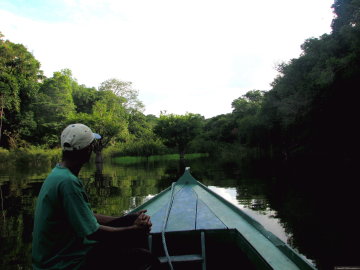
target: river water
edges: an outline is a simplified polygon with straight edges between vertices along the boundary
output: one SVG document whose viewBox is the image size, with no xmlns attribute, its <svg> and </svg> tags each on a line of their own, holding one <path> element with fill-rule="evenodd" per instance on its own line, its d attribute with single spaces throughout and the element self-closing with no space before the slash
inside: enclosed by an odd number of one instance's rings
<svg viewBox="0 0 360 270">
<path fill-rule="evenodd" d="M 268 230 L 287 243 L 314 264 L 327 265 L 318 249 L 321 249 L 321 236 L 314 244 L 313 233 L 304 232 L 318 229 L 305 221 L 317 213 L 309 213 L 308 198 L 287 188 L 279 190 L 276 178 L 254 176 L 248 169 L 250 167 L 231 164 L 224 165 L 206 157 L 188 159 L 185 164 L 190 167 L 192 175 L 220 195 L 240 208 L 260 223 Z M 124 159 L 117 162 L 108 160 L 100 167 L 93 164 L 88 164 L 81 170 L 80 177 L 83 181 L 89 196 L 94 212 L 116 216 L 121 215 L 136 207 L 166 188 L 181 175 L 182 171 L 177 160 L 152 160 L 137 162 Z M 0 269 L 6 270 L 13 269 L 30 269 L 31 259 L 31 237 L 34 208 L 37 196 L 43 181 L 51 170 L 52 166 L 30 167 L 0 167 L 0 252 L 1 256 Z"/>
</svg>

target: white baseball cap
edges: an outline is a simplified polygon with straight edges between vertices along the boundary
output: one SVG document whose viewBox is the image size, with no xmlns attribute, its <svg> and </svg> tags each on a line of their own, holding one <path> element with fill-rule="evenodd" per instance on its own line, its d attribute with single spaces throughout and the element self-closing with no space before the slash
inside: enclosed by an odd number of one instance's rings
<svg viewBox="0 0 360 270">
<path fill-rule="evenodd" d="M 83 124 L 78 123 L 76 124 L 72 124 L 66 127 L 63 131 L 61 135 L 61 145 L 62 149 L 68 151 L 79 150 L 83 149 L 88 146 L 92 143 L 94 139 L 101 139 L 100 135 L 96 133 L 93 133 L 89 127 Z"/>
</svg>

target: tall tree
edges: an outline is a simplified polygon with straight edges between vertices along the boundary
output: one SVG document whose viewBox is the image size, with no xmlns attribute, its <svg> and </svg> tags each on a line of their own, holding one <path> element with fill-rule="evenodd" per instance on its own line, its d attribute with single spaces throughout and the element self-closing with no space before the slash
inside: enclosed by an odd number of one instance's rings
<svg viewBox="0 0 360 270">
<path fill-rule="evenodd" d="M 102 82 L 99 88 L 99 91 L 110 90 L 116 95 L 124 98 L 124 107 L 125 107 L 127 111 L 131 112 L 132 111 L 138 111 L 143 112 L 144 110 L 144 105 L 138 98 L 138 90 L 134 89 L 132 85 L 132 82 L 121 81 L 117 79 L 113 78 Z"/>
<path fill-rule="evenodd" d="M 96 101 L 98 101 L 100 98 L 98 94 L 98 91 L 94 88 L 89 88 L 84 85 L 77 85 L 77 86 L 73 88 L 73 90 L 72 94 L 75 106 L 76 112 L 81 113 L 86 113 L 90 114 L 92 113 L 92 109 Z"/>
<path fill-rule="evenodd" d="M 153 127 L 146 117 L 143 113 L 138 111 L 134 111 L 133 113 L 129 114 L 128 119 L 128 125 L 129 133 L 133 135 L 135 139 L 139 139 L 141 138 L 146 140 L 147 139 L 154 138 Z"/>
<path fill-rule="evenodd" d="M 39 94 L 37 98 L 35 111 L 38 124 L 37 135 L 41 139 L 41 143 L 51 147 L 57 145 L 58 141 L 58 135 L 61 131 L 65 122 L 75 111 L 75 107 L 72 96 L 73 79 L 69 70 L 64 70 L 60 72 L 54 72 L 53 77 L 45 79 L 39 91 Z"/>
<path fill-rule="evenodd" d="M 28 50 L 21 44 L 16 44 L 4 39 L 4 37 L 0 32 L 0 89 L 2 129 L 0 131 L 0 145 L 5 146 L 9 146 L 9 141 L 11 141 L 14 147 L 28 135 L 37 128 L 31 110 L 31 105 L 38 92 L 39 87 L 39 83 L 43 78 L 43 74 L 40 68 L 40 64 Z"/>
<path fill-rule="evenodd" d="M 204 133 L 203 135 L 207 141 L 211 142 L 215 142 L 219 145 L 222 143 L 233 143 L 236 139 L 236 123 L 233 118 L 231 114 L 223 114 L 211 118 L 206 120 L 204 128 Z"/>
<path fill-rule="evenodd" d="M 96 147 L 95 149 L 97 162 L 102 162 L 102 150 L 109 145 L 119 140 L 126 140 L 128 136 L 128 126 L 125 109 L 122 105 L 122 98 L 117 96 L 111 91 L 105 91 L 107 90 L 101 92 L 101 98 L 93 106 L 91 114 L 81 113 L 72 114 L 66 122 L 71 123 L 79 122 L 88 125 L 93 131 L 98 133 L 102 136 L 101 140 L 97 141 Z"/>
<path fill-rule="evenodd" d="M 332 23 L 332 28 L 335 33 L 340 31 L 344 26 L 347 27 L 352 27 L 359 26 L 360 18 L 360 1 L 358 0 L 335 0 L 334 5 L 333 3 L 332 7 L 336 16 L 333 20 Z"/>
<path fill-rule="evenodd" d="M 177 147 L 181 159 L 183 159 L 188 145 L 194 138 L 194 137 L 200 133 L 204 122 L 204 117 L 198 114 L 186 113 L 185 115 L 167 114 L 162 113 L 154 130 L 155 133 L 162 138 L 167 146 L 172 147 Z"/>
<path fill-rule="evenodd" d="M 264 91 L 258 90 L 251 90 L 253 91 L 249 91 L 244 95 L 236 99 L 232 102 L 233 113 L 241 117 L 252 114 L 255 114 L 260 110 L 264 95 Z"/>
<path fill-rule="evenodd" d="M 264 100 L 265 91 L 257 90 L 251 90 L 242 96 L 236 99 L 232 103 L 233 110 L 232 114 L 232 118 L 235 123 L 236 129 L 233 133 L 236 133 L 238 140 L 241 144 L 245 144 L 250 145 L 255 141 L 254 138 L 258 138 L 257 133 L 253 132 L 254 130 L 258 131 L 258 127 L 259 123 L 258 115 L 261 109 L 263 100 Z"/>
</svg>

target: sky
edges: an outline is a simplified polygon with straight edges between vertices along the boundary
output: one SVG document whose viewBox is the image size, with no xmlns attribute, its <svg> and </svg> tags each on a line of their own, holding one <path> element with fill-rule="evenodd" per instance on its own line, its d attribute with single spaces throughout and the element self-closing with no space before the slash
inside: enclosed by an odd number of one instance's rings
<svg viewBox="0 0 360 270">
<path fill-rule="evenodd" d="M 159 115 L 162 110 L 168 113 L 183 114 L 188 112 L 201 114 L 207 118 L 231 112 L 231 102 L 251 90 L 271 90 L 270 84 L 277 75 L 276 66 L 281 63 L 300 56 L 302 43 L 309 38 L 316 38 L 331 31 L 330 27 L 333 16 L 331 7 L 333 0 L 200 0 L 19 0 L 0 0 L 0 30 L 7 40 L 25 45 L 40 63 L 46 76 L 51 77 L 54 72 L 67 68 L 71 70 L 78 83 L 97 88 L 104 81 L 111 78 L 133 82 L 133 87 L 139 91 L 139 98 L 145 105 L 145 114 Z"/>
</svg>

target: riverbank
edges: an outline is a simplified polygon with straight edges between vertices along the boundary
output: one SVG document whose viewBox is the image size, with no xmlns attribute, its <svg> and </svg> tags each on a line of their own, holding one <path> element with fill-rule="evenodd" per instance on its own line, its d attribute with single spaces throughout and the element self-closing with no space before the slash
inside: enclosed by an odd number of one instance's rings
<svg viewBox="0 0 360 270">
<path fill-rule="evenodd" d="M 46 149 L 38 147 L 32 146 L 32 147 L 9 150 L 0 147 L 0 167 L 19 166 L 31 167 L 32 166 L 40 166 L 44 167 L 53 166 L 61 159 L 61 148 L 53 149 Z M 114 156 L 114 152 L 104 148 L 103 155 L 105 159 L 110 159 L 116 163 L 121 164 L 130 164 L 144 162 L 149 162 L 167 160 L 179 160 L 180 158 L 179 154 L 174 154 L 154 155 L 146 157 L 142 156 L 131 156 L 127 155 L 121 156 Z M 210 156 L 206 153 L 193 153 L 185 155 L 186 160 L 190 160 L 196 158 Z M 121 153 L 117 153 L 118 155 Z"/>
<path fill-rule="evenodd" d="M 26 148 L 20 148 L 9 150 L 0 147 L 0 167 L 6 167 L 14 165 L 17 166 L 28 166 L 26 167 L 35 166 L 50 166 L 54 164 L 61 159 L 61 149 L 46 149 L 38 147 L 33 146 Z"/>
<path fill-rule="evenodd" d="M 115 157 L 112 159 L 115 163 L 120 164 L 132 164 L 144 162 L 168 161 L 175 160 L 180 160 L 180 155 L 178 154 L 167 154 L 163 155 L 155 155 L 147 157 L 133 156 L 127 156 Z M 190 154 L 185 154 L 185 160 L 190 160 L 202 157 L 207 157 L 210 155 L 206 153 L 192 153 Z"/>
</svg>

